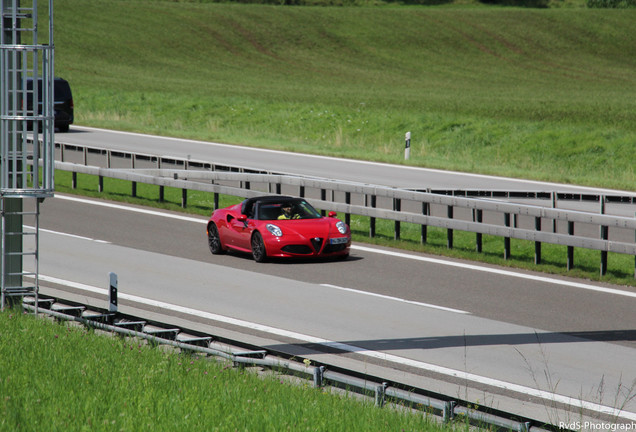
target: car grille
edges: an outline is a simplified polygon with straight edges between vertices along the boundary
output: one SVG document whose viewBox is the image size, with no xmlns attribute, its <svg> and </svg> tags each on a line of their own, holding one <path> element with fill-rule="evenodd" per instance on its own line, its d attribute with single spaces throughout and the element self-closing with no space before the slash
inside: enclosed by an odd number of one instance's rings
<svg viewBox="0 0 636 432">
<path fill-rule="evenodd" d="M 313 252 L 309 246 L 305 245 L 287 245 L 282 248 L 282 251 L 287 252 L 285 253 L 302 254 L 309 255 Z"/>
<path fill-rule="evenodd" d="M 322 238 L 316 237 L 311 239 L 311 242 L 316 252 L 320 252 L 320 250 L 324 241 L 324 239 Z"/>
</svg>

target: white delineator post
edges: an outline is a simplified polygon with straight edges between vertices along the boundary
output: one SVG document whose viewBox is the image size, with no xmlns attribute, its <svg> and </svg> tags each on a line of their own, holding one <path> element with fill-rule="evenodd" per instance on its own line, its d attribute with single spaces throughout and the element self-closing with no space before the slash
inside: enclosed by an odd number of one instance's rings
<svg viewBox="0 0 636 432">
<path fill-rule="evenodd" d="M 410 148 L 411 132 L 407 132 L 405 136 L 405 160 L 408 160 L 410 157 Z"/>
</svg>

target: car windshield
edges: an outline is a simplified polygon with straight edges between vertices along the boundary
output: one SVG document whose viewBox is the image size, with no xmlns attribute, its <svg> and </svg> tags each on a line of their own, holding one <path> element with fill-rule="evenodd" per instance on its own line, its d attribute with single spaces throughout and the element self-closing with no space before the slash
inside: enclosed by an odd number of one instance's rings
<svg viewBox="0 0 636 432">
<path fill-rule="evenodd" d="M 273 220 L 296 219 L 313 219 L 320 218 L 321 214 L 307 202 L 303 200 L 296 200 L 292 201 L 270 202 L 261 203 L 258 208 L 258 220 Z"/>
</svg>

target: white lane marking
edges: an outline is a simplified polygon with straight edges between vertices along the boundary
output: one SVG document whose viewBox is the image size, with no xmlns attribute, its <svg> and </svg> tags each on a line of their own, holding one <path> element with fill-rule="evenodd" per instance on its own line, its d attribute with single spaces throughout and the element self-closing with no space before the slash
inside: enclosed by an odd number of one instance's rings
<svg viewBox="0 0 636 432">
<path fill-rule="evenodd" d="M 150 215 L 192 222 L 203 223 L 207 223 L 207 219 L 196 218 L 175 214 L 128 206 L 116 204 L 104 201 L 91 200 L 74 196 L 67 195 L 55 194 L 55 198 L 93 205 L 111 208 Z"/>
<path fill-rule="evenodd" d="M 98 243 L 107 244 L 111 244 L 111 242 L 106 241 L 77 235 L 61 232 L 46 229 L 40 228 L 39 229 L 40 231 L 54 234 L 73 238 L 83 240 L 92 241 Z M 24 225 L 23 226 L 24 228 L 29 229 L 33 231 L 35 231 L 35 227 Z"/>
<path fill-rule="evenodd" d="M 430 308 L 441 310 L 454 313 L 463 314 L 470 314 L 470 312 L 436 305 L 414 301 L 404 299 L 380 294 L 357 290 L 356 289 L 340 287 L 335 285 L 329 284 L 320 284 L 321 286 L 339 290 L 369 296 L 376 297 L 388 300 Z"/>
<path fill-rule="evenodd" d="M 449 368 L 419 361 L 381 352 L 368 350 L 355 346 L 260 324 L 176 305 L 119 292 L 118 298 L 197 317 L 221 322 L 284 337 L 292 338 L 307 343 L 317 344 L 369 357 L 450 376 L 532 396 L 559 403 L 563 403 L 576 408 L 591 410 L 600 413 L 636 421 L 636 413 L 628 412 L 623 410 L 554 393 L 524 386 Z M 103 295 L 108 295 L 108 290 L 88 285 L 60 279 L 44 275 L 40 275 L 41 280 Z"/>
<path fill-rule="evenodd" d="M 569 281 L 556 279 L 547 277 L 520 273 L 499 269 L 464 263 L 450 261 L 427 257 L 420 256 L 397 252 L 381 250 L 357 245 L 352 245 L 353 249 L 374 253 L 383 254 L 396 257 L 462 268 L 470 270 L 492 273 L 504 276 L 508 276 L 541 282 L 567 286 L 577 288 L 609 294 L 618 295 L 629 297 L 636 298 L 636 293 L 632 292 Z"/>
<path fill-rule="evenodd" d="M 565 286 L 599 292 L 606 294 L 618 295 L 627 297 L 636 298 L 636 292 L 632 292 L 582 283 L 520 273 L 507 270 L 493 268 L 471 264 L 421 256 L 401 252 L 389 251 L 357 245 L 351 245 L 351 249 L 372 253 L 381 254 L 401 258 L 437 264 L 462 268 L 470 270 L 485 272 L 506 276 Z M 207 223 L 207 219 L 202 219 L 155 211 L 98 201 L 85 199 L 67 195 L 56 194 L 55 198 L 63 199 L 88 204 L 114 208 L 123 210 L 199 223 Z"/>
</svg>

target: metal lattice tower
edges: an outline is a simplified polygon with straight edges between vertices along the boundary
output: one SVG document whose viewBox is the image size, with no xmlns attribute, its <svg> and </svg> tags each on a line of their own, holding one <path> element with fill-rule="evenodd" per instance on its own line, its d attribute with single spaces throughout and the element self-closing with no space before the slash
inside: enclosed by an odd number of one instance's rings
<svg viewBox="0 0 636 432">
<path fill-rule="evenodd" d="M 37 306 L 39 285 L 39 211 L 41 200 L 54 194 L 54 94 L 53 0 L 49 0 L 39 9 L 37 0 L 0 0 L 2 18 L 0 39 L 0 168 L 1 256 L 1 309 L 13 298 L 33 295 Z M 40 21 L 48 24 L 41 32 Z"/>
</svg>

